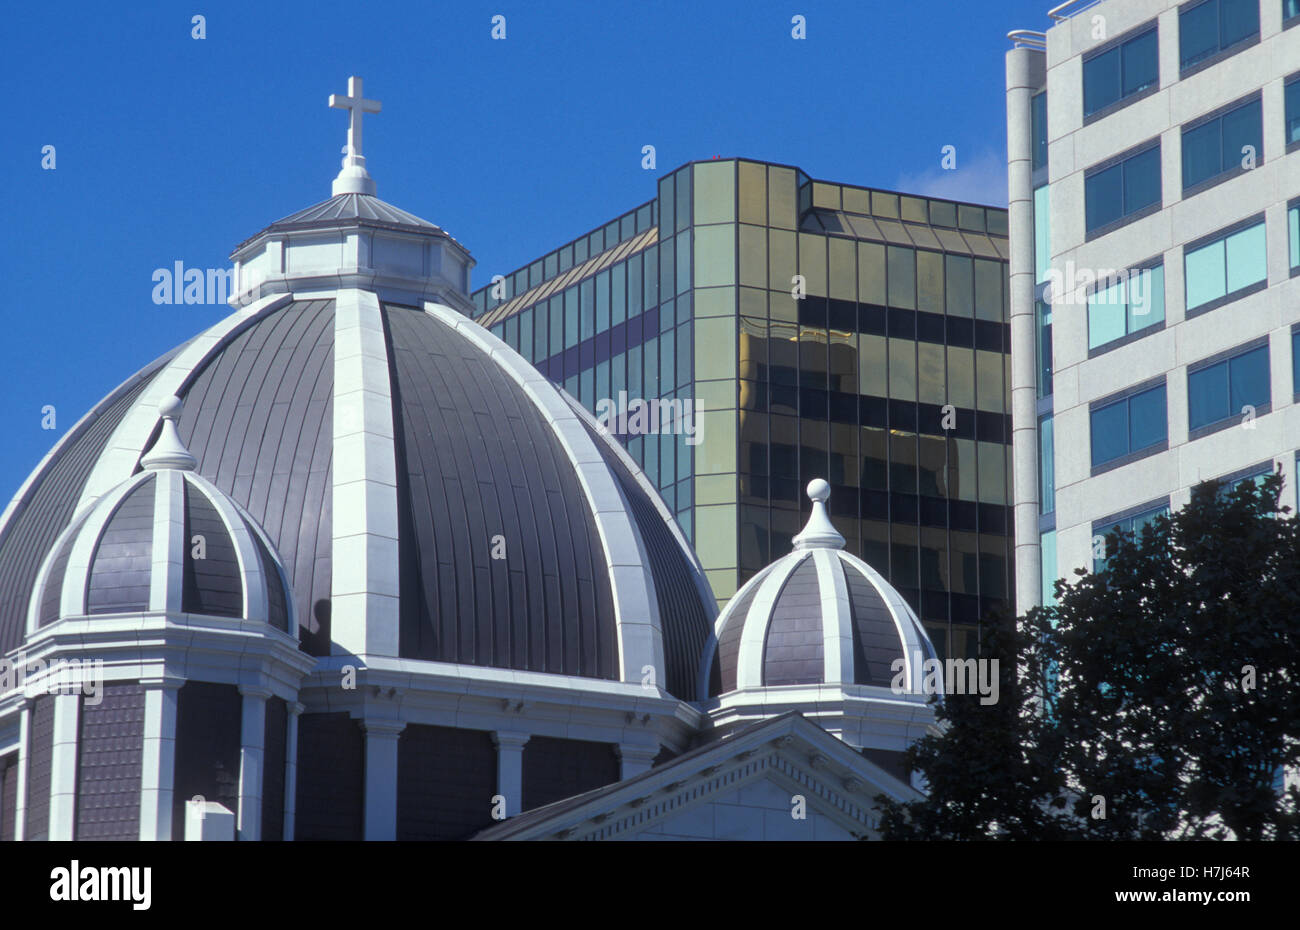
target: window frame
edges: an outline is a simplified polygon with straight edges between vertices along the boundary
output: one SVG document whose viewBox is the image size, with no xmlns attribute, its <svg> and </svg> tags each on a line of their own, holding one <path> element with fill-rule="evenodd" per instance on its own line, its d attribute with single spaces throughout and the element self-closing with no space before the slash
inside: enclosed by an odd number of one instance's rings
<svg viewBox="0 0 1300 930">
<path fill-rule="evenodd" d="M 1085 169 L 1084 180 L 1085 242 L 1091 242 L 1123 227 L 1160 212 L 1163 208 L 1163 155 L 1161 138 L 1158 134 L 1121 153 Z M 1124 173 L 1122 166 L 1153 150 L 1157 152 L 1156 162 L 1159 167 L 1159 196 L 1155 201 L 1131 212 L 1123 213 L 1118 217 L 1093 229 L 1088 226 L 1087 207 L 1087 185 L 1090 180 L 1116 167 L 1121 167 L 1121 210 L 1123 210 Z"/>
<path fill-rule="evenodd" d="M 1218 49 L 1204 58 L 1189 65 L 1184 63 L 1182 48 L 1183 26 L 1183 16 L 1195 9 L 1213 3 L 1216 9 L 1216 20 L 1221 32 L 1221 0 L 1192 0 L 1178 7 L 1178 30 L 1179 80 L 1185 79 L 1259 43 L 1261 39 L 1262 23 L 1258 0 L 1255 0 L 1257 25 L 1254 33 L 1228 46 L 1220 45 Z M 1222 42 L 1221 33 L 1218 40 Z"/>
<path fill-rule="evenodd" d="M 1296 12 L 1287 17 L 1286 12 L 1286 6 L 1287 0 L 1282 0 L 1283 30 L 1288 29 L 1300 23 L 1300 2 L 1296 7 Z"/>
<path fill-rule="evenodd" d="M 1147 97 L 1159 92 L 1161 85 L 1159 62 L 1159 28 L 1157 19 L 1151 19 L 1100 45 L 1082 56 L 1081 68 L 1085 71 L 1089 63 L 1115 50 L 1119 50 L 1120 97 L 1090 113 L 1086 108 L 1086 79 L 1081 72 L 1080 104 L 1083 109 L 1083 125 L 1087 126 Z M 1145 38 L 1151 31 L 1156 33 L 1156 76 L 1153 84 L 1127 95 L 1123 95 L 1123 47 L 1139 39 Z"/>
<path fill-rule="evenodd" d="M 1094 477 L 1151 456 L 1167 451 L 1169 444 L 1168 390 L 1166 373 L 1093 401 L 1089 403 L 1089 447 L 1090 477 Z M 1130 404 L 1134 398 L 1159 389 L 1164 393 L 1165 435 L 1163 439 L 1136 450 L 1130 449 L 1126 453 L 1100 463 L 1093 463 L 1093 415 L 1099 411 L 1121 403 Z M 1131 415 L 1125 420 L 1131 426 Z"/>
<path fill-rule="evenodd" d="M 1163 497 L 1127 508 L 1091 522 L 1091 539 L 1095 539 L 1098 535 L 1109 536 L 1119 524 L 1129 522 L 1130 524 L 1125 531 L 1137 534 L 1132 527 L 1131 522 L 1141 517 L 1167 515 L 1172 515 L 1171 498 L 1168 494 Z M 1093 574 L 1098 573 L 1097 560 L 1093 558 Z M 1109 559 L 1102 560 L 1103 568 L 1105 563 Z"/>
<path fill-rule="evenodd" d="M 1265 160 L 1264 131 L 1264 121 L 1261 89 L 1229 103 L 1180 126 L 1180 172 L 1182 184 L 1182 199 L 1186 200 L 1198 194 L 1242 175 L 1253 169 L 1247 169 L 1241 165 L 1241 159 L 1237 158 L 1231 167 L 1225 168 L 1221 164 L 1218 172 L 1201 179 L 1190 185 L 1186 184 L 1185 140 L 1188 133 L 1201 129 L 1213 123 L 1219 123 L 1218 137 L 1220 153 L 1222 157 L 1223 137 L 1222 122 L 1224 118 L 1241 109 L 1254 105 L 1259 106 L 1259 142 L 1256 157 L 1256 168 L 1262 166 Z"/>
<path fill-rule="evenodd" d="M 1165 296 L 1165 304 L 1162 317 L 1160 321 L 1132 331 L 1126 331 L 1125 335 L 1095 346 L 1091 346 L 1092 320 L 1090 298 L 1098 291 L 1102 289 L 1105 282 L 1096 282 L 1088 287 L 1087 292 L 1088 303 L 1085 309 L 1085 322 L 1089 346 L 1087 358 L 1092 359 L 1165 330 L 1168 315 L 1167 276 L 1163 274 L 1165 264 L 1163 252 L 1160 254 L 1130 267 L 1129 271 L 1138 274 L 1158 268 L 1162 269 L 1162 290 Z M 1126 329 L 1129 316 L 1128 308 L 1131 303 L 1126 280 L 1125 320 Z"/>
<path fill-rule="evenodd" d="M 1267 265 L 1267 257 L 1265 261 L 1265 277 L 1261 280 L 1225 294 L 1194 307 L 1189 306 L 1187 299 L 1187 258 L 1190 253 L 1195 253 L 1220 241 L 1226 242 L 1231 237 L 1260 225 L 1265 226 L 1265 255 L 1267 255 L 1267 240 L 1268 232 L 1264 213 L 1260 212 L 1192 242 L 1185 244 L 1182 249 L 1183 261 L 1185 319 L 1190 319 L 1212 311 L 1262 290 L 1268 288 Z M 1227 276 L 1226 255 L 1225 255 L 1225 289 Z"/>
<path fill-rule="evenodd" d="M 1221 365 L 1227 365 L 1229 406 L 1231 406 L 1232 380 L 1232 361 L 1262 349 L 1267 367 L 1265 382 L 1269 391 L 1268 400 L 1255 406 L 1257 420 L 1272 411 L 1272 364 L 1269 337 L 1265 335 L 1187 365 L 1187 373 L 1188 441 L 1193 441 L 1231 427 L 1240 422 L 1241 412 L 1230 410 L 1227 416 L 1195 427 L 1191 426 L 1191 379 L 1193 375 Z"/>
<path fill-rule="evenodd" d="M 1300 123 L 1300 101 L 1298 101 L 1297 110 L 1293 118 L 1288 112 L 1286 107 L 1287 97 L 1287 92 L 1291 87 L 1300 85 L 1300 72 L 1296 72 L 1284 78 L 1283 99 L 1284 139 L 1288 132 L 1290 122 Z M 1300 133 L 1296 139 L 1285 143 L 1285 152 L 1290 153 L 1300 149 Z M 1292 21 L 1292 25 L 1300 23 L 1300 14 L 1296 14 Z M 1300 98 L 1300 89 L 1297 89 L 1297 97 Z"/>
</svg>

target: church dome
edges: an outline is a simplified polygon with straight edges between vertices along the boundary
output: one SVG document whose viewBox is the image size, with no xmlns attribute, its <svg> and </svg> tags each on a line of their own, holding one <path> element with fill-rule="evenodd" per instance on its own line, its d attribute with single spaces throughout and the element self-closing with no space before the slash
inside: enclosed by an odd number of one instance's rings
<svg viewBox="0 0 1300 930">
<path fill-rule="evenodd" d="M 893 664 L 901 658 L 905 663 L 905 692 L 921 693 L 923 660 L 935 658 L 934 648 L 915 614 L 899 594 L 870 565 L 843 549 L 845 541 L 827 517 L 828 483 L 819 479 L 809 483 L 808 494 L 814 505 L 806 528 L 794 540 L 794 550 L 759 572 L 726 605 L 717 622 L 717 646 L 706 659 L 701 675 L 714 695 L 746 689 L 791 685 L 860 685 L 890 688 L 897 674 Z"/>
<path fill-rule="evenodd" d="M 30 632 L 64 618 L 141 613 L 189 614 L 260 621 L 287 632 L 293 608 L 284 570 L 272 546 L 254 520 L 219 489 L 193 471 L 196 461 L 180 441 L 175 427 L 181 404 L 173 397 L 159 408 L 162 420 L 157 439 L 141 461 L 141 470 L 101 497 L 72 523 L 51 551 L 41 569 L 29 609 L 28 626 Z"/>
<path fill-rule="evenodd" d="M 192 521 L 203 501 L 247 516 L 246 541 L 255 548 L 260 538 L 282 562 L 290 632 L 307 655 L 387 664 L 417 659 L 429 675 L 464 676 L 466 667 L 502 670 L 492 680 L 509 683 L 525 672 L 638 684 L 646 682 L 680 700 L 699 700 L 697 669 L 716 614 L 716 601 L 689 543 L 649 481 L 620 446 L 571 398 L 504 343 L 467 317 L 470 255 L 442 229 L 378 200 L 361 153 L 356 110 L 346 156 L 331 199 L 273 224 L 237 248 L 231 315 L 142 370 L 99 404 L 56 445 L 0 518 L 0 655 L 21 644 L 33 608 L 38 624 L 102 605 L 140 607 L 153 596 L 150 522 L 183 490 Z M 185 403 L 185 417 L 170 427 L 195 461 L 193 470 L 150 470 L 141 458 L 159 435 L 158 405 L 173 396 Z M 79 564 L 78 553 L 117 553 L 118 563 Z M 111 575 L 117 600 L 97 599 Z M 83 570 L 92 584 L 86 597 L 75 594 Z M 365 108 L 358 80 L 347 105 Z M 255 569 L 257 560 L 240 555 L 241 571 Z"/>
</svg>

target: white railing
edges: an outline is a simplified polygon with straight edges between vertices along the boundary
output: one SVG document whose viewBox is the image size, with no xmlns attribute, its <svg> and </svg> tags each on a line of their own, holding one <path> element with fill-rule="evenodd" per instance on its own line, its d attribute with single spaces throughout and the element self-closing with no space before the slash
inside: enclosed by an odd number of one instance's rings
<svg viewBox="0 0 1300 930">
<path fill-rule="evenodd" d="M 1066 21 L 1087 9 L 1098 4 L 1102 0 L 1092 0 L 1081 7 L 1067 13 L 1066 10 L 1081 1 L 1079 0 L 1067 0 L 1067 2 L 1061 4 L 1048 11 L 1049 18 L 1058 23 Z"/>
<path fill-rule="evenodd" d="M 1015 30 L 1007 34 L 1007 38 L 1014 42 L 1014 47 L 1026 47 L 1038 50 L 1046 50 L 1046 38 L 1044 33 L 1031 30 Z"/>
</svg>

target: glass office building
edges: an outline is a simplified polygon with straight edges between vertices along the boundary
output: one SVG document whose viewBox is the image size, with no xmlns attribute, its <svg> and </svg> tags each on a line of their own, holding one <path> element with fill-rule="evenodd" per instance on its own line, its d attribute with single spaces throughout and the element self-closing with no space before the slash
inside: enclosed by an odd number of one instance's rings
<svg viewBox="0 0 1300 930">
<path fill-rule="evenodd" d="M 1010 440 L 1007 211 L 814 180 L 796 168 L 741 159 L 689 163 L 659 179 L 655 198 L 473 293 L 475 317 L 598 416 L 656 399 L 657 423 L 623 415 L 609 425 L 646 472 L 694 545 L 720 601 L 790 547 L 806 518 L 805 484 L 819 476 L 832 483 L 831 514 L 849 544 L 909 600 L 940 650 L 973 656 L 981 615 L 1011 599 Z"/>
</svg>

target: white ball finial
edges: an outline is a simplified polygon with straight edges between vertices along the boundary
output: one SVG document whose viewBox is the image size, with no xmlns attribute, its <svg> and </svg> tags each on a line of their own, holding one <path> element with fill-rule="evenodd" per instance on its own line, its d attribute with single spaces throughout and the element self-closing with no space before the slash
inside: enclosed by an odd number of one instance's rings
<svg viewBox="0 0 1300 930">
<path fill-rule="evenodd" d="M 846 540 L 834 527 L 829 518 L 826 506 L 831 490 L 829 483 L 823 479 L 818 478 L 811 481 L 807 487 L 807 495 L 813 501 L 812 512 L 808 522 L 801 533 L 793 538 L 794 549 L 831 548 L 839 549 L 844 547 Z"/>
<path fill-rule="evenodd" d="M 166 419 L 179 419 L 183 411 L 183 403 L 179 397 L 172 396 L 159 403 L 158 410 L 160 416 Z"/>
</svg>

